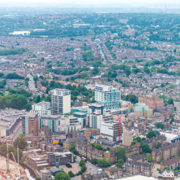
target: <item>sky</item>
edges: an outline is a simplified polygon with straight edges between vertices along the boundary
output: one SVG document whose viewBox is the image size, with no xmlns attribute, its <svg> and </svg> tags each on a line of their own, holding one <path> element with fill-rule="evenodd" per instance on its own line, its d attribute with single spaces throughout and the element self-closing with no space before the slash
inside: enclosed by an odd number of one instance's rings
<svg viewBox="0 0 180 180">
<path fill-rule="evenodd" d="M 122 5 L 133 6 L 147 6 L 151 4 L 156 5 L 160 5 L 167 6 L 171 4 L 171 5 L 173 4 L 180 5 L 180 0 L 0 0 L 0 7 L 3 6 L 19 6 L 34 5 L 51 6 L 55 5 L 62 6 L 67 6 L 73 7 L 73 5 L 77 5 L 86 6 L 91 5 L 95 7 L 106 7 L 110 6 L 121 7 Z"/>
</svg>

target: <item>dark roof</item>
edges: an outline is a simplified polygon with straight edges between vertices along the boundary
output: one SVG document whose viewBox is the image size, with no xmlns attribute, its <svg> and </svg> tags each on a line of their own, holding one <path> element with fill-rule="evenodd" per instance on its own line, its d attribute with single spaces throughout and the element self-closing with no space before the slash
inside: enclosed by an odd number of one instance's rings
<svg viewBox="0 0 180 180">
<path fill-rule="evenodd" d="M 162 165 L 167 166 L 171 165 L 175 163 L 180 163 L 180 158 L 174 158 L 169 160 L 168 160 L 162 163 Z"/>
<path fill-rule="evenodd" d="M 86 142 L 87 140 L 85 136 L 79 136 L 77 137 L 69 138 L 65 141 L 71 143 L 76 143 L 77 141 Z"/>
</svg>

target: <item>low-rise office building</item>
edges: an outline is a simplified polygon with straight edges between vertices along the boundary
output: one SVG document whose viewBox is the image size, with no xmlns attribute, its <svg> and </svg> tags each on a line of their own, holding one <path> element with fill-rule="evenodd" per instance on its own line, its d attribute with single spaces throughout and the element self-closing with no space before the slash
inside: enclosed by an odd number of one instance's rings
<svg viewBox="0 0 180 180">
<path fill-rule="evenodd" d="M 72 163 L 73 161 L 73 154 L 70 152 L 51 152 L 53 153 L 48 153 L 48 161 L 51 166 L 55 166 L 57 162 L 59 165 L 64 165 L 68 163 Z"/>
<path fill-rule="evenodd" d="M 110 122 L 102 122 L 101 125 L 100 131 L 101 135 L 102 135 L 106 136 L 109 140 L 114 141 L 118 141 L 119 139 L 119 123 L 117 122 L 112 121 Z"/>
<path fill-rule="evenodd" d="M 39 127 L 40 129 L 44 127 L 46 127 L 50 129 L 52 133 L 57 132 L 61 131 L 60 130 L 60 116 L 58 115 L 49 115 L 45 116 L 41 116 L 39 119 Z"/>
</svg>

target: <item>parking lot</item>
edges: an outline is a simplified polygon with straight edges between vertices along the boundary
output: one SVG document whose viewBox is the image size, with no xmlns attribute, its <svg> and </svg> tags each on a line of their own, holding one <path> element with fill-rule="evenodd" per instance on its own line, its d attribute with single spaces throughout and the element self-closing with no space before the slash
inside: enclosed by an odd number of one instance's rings
<svg viewBox="0 0 180 180">
<path fill-rule="evenodd" d="M 81 169 L 78 163 L 71 163 L 72 167 L 73 168 L 69 168 L 65 166 L 67 165 L 63 165 L 59 167 L 62 168 L 67 174 L 70 170 L 71 171 L 75 174 L 79 172 L 80 169 L 81 171 Z"/>
</svg>

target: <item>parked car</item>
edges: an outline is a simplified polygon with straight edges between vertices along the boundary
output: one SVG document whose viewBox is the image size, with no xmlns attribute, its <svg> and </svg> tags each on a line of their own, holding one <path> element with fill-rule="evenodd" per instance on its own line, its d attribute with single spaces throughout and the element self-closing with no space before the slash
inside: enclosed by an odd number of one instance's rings
<svg viewBox="0 0 180 180">
<path fill-rule="evenodd" d="M 72 168 L 72 165 L 68 163 L 69 164 L 66 164 L 67 169 L 68 168 Z"/>
</svg>

